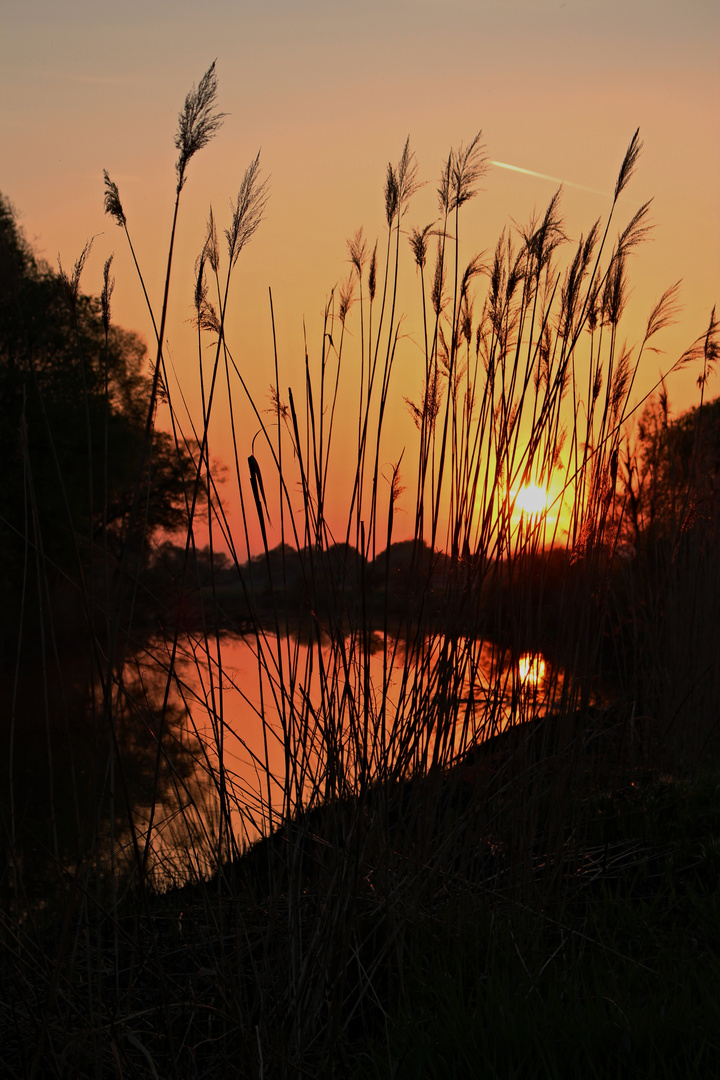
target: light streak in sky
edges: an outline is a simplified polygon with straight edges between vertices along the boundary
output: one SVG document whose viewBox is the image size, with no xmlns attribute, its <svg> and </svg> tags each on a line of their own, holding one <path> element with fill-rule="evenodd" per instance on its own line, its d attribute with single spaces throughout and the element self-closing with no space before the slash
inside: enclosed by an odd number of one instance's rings
<svg viewBox="0 0 720 1080">
<path fill-rule="evenodd" d="M 490 165 L 526 175 L 546 180 L 585 191 L 595 194 L 601 195 L 607 198 L 612 198 L 610 193 L 541 173 L 514 165 L 493 160 L 489 162 Z"/>
</svg>

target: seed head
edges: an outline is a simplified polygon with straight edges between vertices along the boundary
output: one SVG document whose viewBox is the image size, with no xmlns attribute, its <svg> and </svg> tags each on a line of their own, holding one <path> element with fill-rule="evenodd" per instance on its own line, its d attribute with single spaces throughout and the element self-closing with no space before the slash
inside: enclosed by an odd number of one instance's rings
<svg viewBox="0 0 720 1080">
<path fill-rule="evenodd" d="M 340 286 L 339 293 L 339 318 L 341 324 L 344 328 L 348 313 L 354 301 L 354 280 L 351 272 L 348 277 L 347 281 Z"/>
<path fill-rule="evenodd" d="M 426 264 L 428 242 L 433 229 L 433 223 L 427 225 L 421 230 L 414 228 L 411 231 L 409 242 L 418 268 L 423 270 Z"/>
<path fill-rule="evenodd" d="M 233 210 L 233 217 L 231 226 L 225 233 L 227 240 L 230 265 L 234 266 L 243 248 L 250 240 L 260 225 L 269 196 L 267 180 L 260 180 L 260 151 L 245 172 Z"/>
<path fill-rule="evenodd" d="M 110 301 L 115 284 L 115 278 L 110 278 L 110 269 L 114 256 L 111 254 L 104 264 L 103 273 L 103 288 L 101 296 L 101 308 L 103 328 L 107 335 L 110 323 Z"/>
<path fill-rule="evenodd" d="M 187 165 L 195 153 L 206 146 L 219 129 L 226 114 L 214 111 L 215 102 L 217 94 L 217 76 L 215 72 L 215 60 L 203 76 L 197 88 L 193 87 L 186 97 L 183 109 L 179 115 L 175 146 L 180 152 L 176 166 L 178 194 L 184 185 Z"/>
<path fill-rule="evenodd" d="M 120 227 L 126 227 L 126 218 L 121 203 L 117 186 L 110 178 L 106 170 L 103 170 L 105 189 L 104 206 L 105 212 L 112 216 Z"/>
<path fill-rule="evenodd" d="M 348 250 L 350 261 L 357 272 L 359 278 L 362 277 L 363 270 L 367 257 L 367 247 L 363 233 L 363 229 L 361 226 L 357 231 L 352 239 L 347 241 Z"/>
<path fill-rule="evenodd" d="M 376 290 L 377 274 L 377 241 L 376 243 L 371 256 L 368 279 L 368 287 L 371 304 L 374 299 Z"/>
<path fill-rule="evenodd" d="M 617 180 L 614 195 L 614 200 L 616 200 L 629 182 L 634 171 L 638 159 L 643 147 L 643 143 L 639 138 L 639 127 L 634 134 L 626 152 Z"/>
</svg>

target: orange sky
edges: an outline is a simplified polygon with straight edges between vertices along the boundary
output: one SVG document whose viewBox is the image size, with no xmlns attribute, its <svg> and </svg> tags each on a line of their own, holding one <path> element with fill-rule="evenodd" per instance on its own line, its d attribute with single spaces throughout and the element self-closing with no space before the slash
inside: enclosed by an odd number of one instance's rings
<svg viewBox="0 0 720 1080">
<path fill-rule="evenodd" d="M 153 298 L 159 304 L 174 191 L 174 128 L 185 94 L 217 57 L 220 107 L 229 114 L 216 140 L 191 162 L 182 206 L 168 336 L 170 357 L 190 402 L 197 402 L 196 355 L 186 322 L 191 314 L 193 264 L 202 242 L 210 202 L 222 227 L 245 168 L 259 148 L 271 191 L 266 220 L 239 262 L 228 339 L 262 405 L 271 376 L 272 348 L 267 287 L 273 292 L 284 382 L 302 387 L 303 317 L 312 356 L 320 342 L 322 310 L 330 289 L 348 273 L 346 240 L 361 224 L 370 240 L 384 236 L 383 185 L 387 161 L 397 161 L 408 133 L 427 186 L 418 193 L 407 216 L 408 225 L 422 225 L 436 217 L 435 185 L 446 152 L 482 129 L 489 159 L 527 170 L 491 169 L 466 215 L 464 256 L 493 248 L 503 225 L 542 210 L 558 185 L 533 173 L 564 180 L 567 232 L 574 240 L 605 212 L 626 146 L 638 125 L 645 147 L 635 179 L 622 199 L 620 225 L 650 196 L 655 231 L 630 268 L 634 290 L 625 331 L 640 335 L 649 309 L 666 287 L 682 277 L 682 321 L 658 342 L 667 352 L 649 356 L 637 389 L 641 394 L 707 324 L 711 307 L 720 297 L 720 14 L 715 0 L 389 0 L 311 0 L 127 2 L 26 0 L 2 11 L 0 83 L 0 189 L 14 202 L 27 235 L 47 261 L 71 265 L 89 236 L 97 237 L 82 283 L 86 291 L 99 292 L 103 261 L 115 250 L 114 319 L 150 338 L 150 326 L 121 233 L 103 213 L 102 168 L 116 180 Z M 409 317 L 396 401 L 419 390 L 421 375 L 413 373 L 414 274 L 408 253 L 399 306 Z M 404 407 L 398 403 L 387 463 L 414 437 Z M 695 372 L 688 372 L 668 386 L 675 411 L 693 403 Z M 214 454 L 228 458 L 227 430 L 222 423 L 214 432 Z M 243 418 L 244 455 L 256 428 Z M 708 391 L 720 392 L 717 376 Z"/>
</svg>

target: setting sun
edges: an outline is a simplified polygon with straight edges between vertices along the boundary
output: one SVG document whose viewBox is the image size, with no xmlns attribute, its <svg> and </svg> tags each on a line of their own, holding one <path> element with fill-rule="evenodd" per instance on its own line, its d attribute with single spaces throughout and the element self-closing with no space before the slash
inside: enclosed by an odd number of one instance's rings
<svg viewBox="0 0 720 1080">
<path fill-rule="evenodd" d="M 518 491 L 516 496 L 515 503 L 516 508 L 527 514 L 534 515 L 538 514 L 545 510 L 547 505 L 547 494 L 546 490 L 536 485 L 531 485 L 525 486 Z"/>
<path fill-rule="evenodd" d="M 534 687 L 538 686 L 545 675 L 546 668 L 545 659 L 541 656 L 527 653 L 520 656 L 518 663 L 518 670 L 522 686 L 530 686 Z"/>
</svg>

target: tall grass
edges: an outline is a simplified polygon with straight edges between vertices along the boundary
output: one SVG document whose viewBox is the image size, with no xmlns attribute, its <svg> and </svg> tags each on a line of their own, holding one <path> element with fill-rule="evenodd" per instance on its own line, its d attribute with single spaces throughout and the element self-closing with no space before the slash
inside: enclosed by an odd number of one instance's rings
<svg viewBox="0 0 720 1080">
<path fill-rule="evenodd" d="M 673 313 L 674 289 L 662 296 L 636 349 L 623 346 L 620 329 L 628 293 L 628 256 L 648 231 L 648 204 L 619 224 L 620 204 L 642 149 L 637 132 L 627 147 L 607 216 L 571 246 L 565 235 L 558 192 L 527 228 L 503 232 L 491 256 L 465 256 L 464 211 L 488 165 L 480 135 L 449 153 L 439 179 L 437 220 L 407 229 L 419 171 L 409 140 L 384 181 L 385 236 L 372 246 L 360 230 L 349 243 L 350 277 L 327 302 L 318 357 L 306 355 L 303 385 L 286 388 L 276 347 L 270 408 L 254 397 L 227 331 L 235 263 L 260 226 L 268 194 L 257 157 L 246 171 L 222 243 L 212 213 L 196 267 L 195 301 L 201 417 L 194 427 L 166 373 L 164 351 L 175 229 L 190 158 L 219 130 L 213 67 L 179 114 L 177 192 L 161 309 L 155 313 L 138 269 L 158 335 L 144 446 L 123 553 L 114 575 L 104 560 L 107 625 L 100 635 L 88 616 L 95 686 L 105 731 L 97 744 L 95 801 L 72 859 L 55 847 L 64 892 L 47 920 L 20 899 L 3 924 L 8 968 L 26 989 L 2 1022 L 12 1039 L 6 1067 L 18 1075 L 352 1075 L 366 1054 L 381 1075 L 398 1075 L 410 1050 L 391 1034 L 418 1002 L 417 985 L 435 979 L 448 939 L 471 942 L 476 965 L 516 954 L 527 975 L 529 1001 L 546 971 L 525 965 L 537 923 L 562 929 L 577 898 L 568 881 L 589 881 L 596 798 L 624 788 L 631 770 L 654 763 L 638 734 L 648 701 L 667 702 L 651 719 L 669 741 L 682 715 L 661 685 L 684 618 L 697 628 L 684 573 L 696 574 L 698 605 L 712 606 L 703 585 L 718 567 L 706 533 L 691 533 L 681 560 L 668 560 L 660 621 L 636 597 L 650 579 L 617 557 L 624 507 L 618 472 L 644 353 Z M 168 610 L 165 635 L 149 638 L 133 619 L 148 581 L 131 557 L 146 498 L 143 484 L 160 415 L 167 417 L 180 461 L 193 460 L 186 482 L 186 528 L 175 582 L 180 600 L 194 596 L 192 619 Z M 401 264 L 411 258 L 418 273 L 414 340 L 422 355 L 414 394 L 393 378 L 404 342 L 399 290 Z M 144 707 L 154 751 L 142 791 L 134 793 L 122 736 L 122 716 Z M 220 488 L 209 448 L 221 394 L 229 405 L 234 453 L 228 484 Z M 234 618 L 241 624 L 258 673 L 254 688 L 231 678 L 224 631 Z M 414 439 L 388 469 L 386 448 L 401 405 L 414 421 Z M 260 741 L 229 727 L 235 696 L 253 704 Z M 257 779 L 234 776 L 229 741 L 243 740 Z M 119 190 L 106 175 L 106 209 L 132 238 Z M 550 494 L 547 512 L 521 511 L 522 489 L 532 483 Z M 211 578 L 196 581 L 200 511 Z M 353 465 L 346 491 L 335 489 L 335 462 L 351 451 Z M 249 408 L 260 434 L 249 444 L 238 418 Z M 526 655 L 547 666 L 536 682 L 518 664 Z M 240 504 L 241 535 L 231 530 L 224 506 Z M 177 763 L 176 742 L 194 756 L 194 772 Z M 714 364 L 714 322 L 705 340 L 704 362 Z M 358 404 L 351 423 L 338 410 L 350 394 Z M 683 632 L 690 667 L 701 653 Z M 619 933 L 612 948 L 632 968 Z M 98 607 L 85 581 L 83 596 L 89 613 Z M 602 951 L 590 926 L 582 939 Z M 398 512 L 409 508 L 398 544 Z"/>
</svg>

